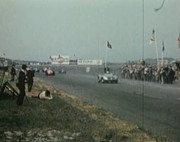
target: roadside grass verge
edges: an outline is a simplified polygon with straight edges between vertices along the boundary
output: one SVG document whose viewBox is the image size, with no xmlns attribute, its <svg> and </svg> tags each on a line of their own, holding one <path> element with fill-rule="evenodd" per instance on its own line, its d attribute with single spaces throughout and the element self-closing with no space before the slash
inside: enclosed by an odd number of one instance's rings
<svg viewBox="0 0 180 142">
<path fill-rule="evenodd" d="M 16 104 L 16 98 L 14 99 L 10 96 L 9 96 L 8 92 L 3 95 L 0 101 L 0 141 L 7 141 L 5 140 L 14 141 L 51 141 L 70 142 L 68 141 L 77 142 L 154 142 L 167 141 L 167 139 L 163 137 L 152 135 L 142 130 L 136 125 L 131 124 L 123 120 L 121 120 L 113 114 L 95 106 L 87 103 L 76 97 L 64 91 L 56 89 L 55 87 L 51 86 L 36 77 L 32 92 L 27 94 L 28 97 L 24 99 L 24 105 L 19 107 Z M 40 91 L 48 89 L 50 90 L 53 96 L 53 100 L 42 100 L 35 98 L 31 98 L 31 96 L 37 96 Z M 16 85 L 12 83 L 14 86 Z"/>
</svg>

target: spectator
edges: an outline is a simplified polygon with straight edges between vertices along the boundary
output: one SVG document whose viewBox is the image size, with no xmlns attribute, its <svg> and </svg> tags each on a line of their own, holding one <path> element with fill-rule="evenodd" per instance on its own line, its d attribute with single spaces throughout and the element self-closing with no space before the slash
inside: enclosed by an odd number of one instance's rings
<svg viewBox="0 0 180 142">
<path fill-rule="evenodd" d="M 15 65 L 13 64 L 10 72 L 11 76 L 11 81 L 15 81 L 14 80 L 16 73 Z"/>
<path fill-rule="evenodd" d="M 33 82 L 34 72 L 31 68 L 28 68 L 27 71 L 27 75 L 26 73 L 27 78 L 28 92 L 31 92 L 34 80 Z"/>
<path fill-rule="evenodd" d="M 171 66 L 168 73 L 168 81 L 171 85 L 175 79 L 175 72 L 172 68 Z"/>
<path fill-rule="evenodd" d="M 46 90 L 41 92 L 37 95 L 39 96 L 31 96 L 34 98 L 45 99 L 49 100 L 53 99 L 53 97 L 50 92 L 49 90 Z"/>
<path fill-rule="evenodd" d="M 165 84 L 163 83 L 168 83 L 172 84 L 175 79 L 176 79 L 178 75 L 177 74 L 176 69 L 171 66 L 167 66 L 159 68 L 155 65 L 155 66 L 148 65 L 143 66 L 138 64 L 133 64 L 135 65 L 126 65 L 121 67 L 121 74 L 122 78 L 129 79 L 142 80 L 147 81 L 151 81 L 160 83 Z"/>
<path fill-rule="evenodd" d="M 18 85 L 19 93 L 17 101 L 17 105 L 19 106 L 23 104 L 24 96 L 26 95 L 25 90 L 26 76 L 26 70 L 27 66 L 24 64 L 23 64 L 21 69 L 19 73 L 17 87 Z"/>
</svg>

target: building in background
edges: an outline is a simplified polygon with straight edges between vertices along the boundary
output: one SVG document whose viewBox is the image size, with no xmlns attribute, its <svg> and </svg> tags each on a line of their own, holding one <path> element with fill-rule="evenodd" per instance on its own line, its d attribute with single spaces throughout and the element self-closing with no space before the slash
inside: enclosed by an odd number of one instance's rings
<svg viewBox="0 0 180 142">
<path fill-rule="evenodd" d="M 65 56 L 59 55 L 57 56 L 50 56 L 50 61 L 52 65 L 59 65 L 57 64 L 69 65 L 70 58 L 68 57 L 70 56 Z"/>
<path fill-rule="evenodd" d="M 12 60 L 8 58 L 2 57 L 0 57 L 0 66 L 8 66 L 12 65 Z"/>
<path fill-rule="evenodd" d="M 70 59 L 70 57 L 68 56 L 58 55 L 56 56 L 55 54 L 54 56 L 50 56 L 50 61 L 52 65 L 62 65 L 60 64 L 65 65 L 102 65 L 102 60 L 98 60 L 84 59 Z"/>
<path fill-rule="evenodd" d="M 77 59 L 77 64 L 80 65 L 102 65 L 102 60 L 91 60 L 79 59 L 78 61 Z"/>
</svg>

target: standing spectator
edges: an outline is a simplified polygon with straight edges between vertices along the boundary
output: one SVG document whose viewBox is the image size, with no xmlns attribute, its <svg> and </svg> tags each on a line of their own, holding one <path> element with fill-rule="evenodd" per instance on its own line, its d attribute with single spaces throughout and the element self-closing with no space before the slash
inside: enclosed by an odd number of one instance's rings
<svg viewBox="0 0 180 142">
<path fill-rule="evenodd" d="M 34 80 L 33 82 L 34 73 L 34 69 L 33 71 L 30 67 L 28 70 L 27 68 L 27 75 L 26 73 L 27 78 L 28 92 L 32 92 L 31 91 L 33 84 Z"/>
<path fill-rule="evenodd" d="M 26 76 L 26 70 L 27 66 L 24 64 L 23 64 L 21 69 L 19 73 L 18 80 L 18 84 L 17 85 L 19 89 L 19 93 L 17 101 L 17 104 L 18 106 L 23 104 L 24 96 L 26 95 L 25 90 Z"/>
<path fill-rule="evenodd" d="M 15 65 L 13 64 L 10 72 L 11 76 L 11 81 L 14 81 L 14 76 L 15 78 L 16 72 Z"/>
<path fill-rule="evenodd" d="M 147 66 L 144 68 L 144 77 L 145 81 L 148 81 L 148 77 L 149 69 Z"/>
<path fill-rule="evenodd" d="M 168 73 L 168 81 L 171 85 L 175 79 L 175 72 L 172 68 L 171 66 Z"/>
<path fill-rule="evenodd" d="M 166 81 L 166 69 L 162 67 L 161 66 L 160 72 L 160 76 L 161 84 L 164 84 Z"/>
</svg>

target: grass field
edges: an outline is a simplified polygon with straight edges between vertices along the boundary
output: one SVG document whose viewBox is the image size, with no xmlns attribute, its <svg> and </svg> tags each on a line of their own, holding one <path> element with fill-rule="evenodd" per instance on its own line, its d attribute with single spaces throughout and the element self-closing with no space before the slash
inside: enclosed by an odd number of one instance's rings
<svg viewBox="0 0 180 142">
<path fill-rule="evenodd" d="M 157 142 L 164 142 L 168 140 L 165 137 L 153 135 L 144 131 L 137 126 L 120 119 L 111 113 L 104 110 L 93 105 L 87 103 L 74 96 L 63 91 L 50 86 L 41 80 L 35 77 L 35 82 L 31 93 L 27 93 L 27 97 L 25 97 L 23 106 L 18 107 L 16 104 L 16 98 L 14 98 L 6 92 L 1 98 L 0 103 L 0 141 L 21 141 L 44 142 L 48 141 L 67 142 Z M 48 89 L 46 88 L 50 89 L 51 93 L 53 96 L 53 100 L 42 100 L 35 98 L 30 97 L 32 96 L 36 96 L 40 91 Z M 11 84 L 15 87 L 14 83 Z"/>
</svg>

